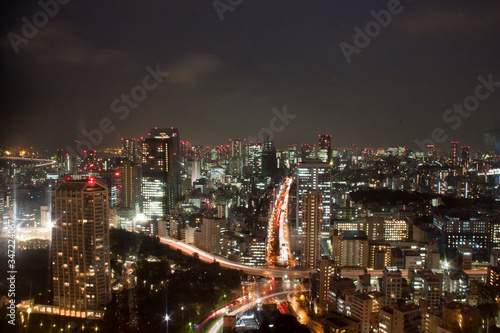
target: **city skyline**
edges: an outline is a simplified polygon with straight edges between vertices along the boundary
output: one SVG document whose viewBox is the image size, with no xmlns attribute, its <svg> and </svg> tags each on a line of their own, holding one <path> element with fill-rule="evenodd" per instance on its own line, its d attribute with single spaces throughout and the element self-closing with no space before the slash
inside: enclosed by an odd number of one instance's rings
<svg viewBox="0 0 500 333">
<path fill-rule="evenodd" d="M 1 8 L 10 15 L 3 18 L 1 29 L 5 37 L 2 43 L 4 84 L 2 92 L 6 113 L 2 128 L 1 146 L 26 145 L 36 140 L 44 148 L 62 148 L 84 138 L 82 131 L 98 128 L 102 119 L 111 119 L 114 130 L 104 135 L 102 146 L 118 146 L 120 137 L 144 137 L 144 129 L 156 126 L 175 126 L 192 142 L 214 146 L 235 137 L 256 137 L 262 128 L 268 128 L 276 110 L 286 107 L 289 114 L 297 115 L 281 131 L 274 133 L 276 145 L 282 147 L 289 143 L 311 142 L 316 134 L 332 134 L 332 145 L 339 147 L 355 144 L 371 147 L 395 145 L 416 147 L 415 140 L 431 139 L 435 128 L 441 128 L 446 136 L 445 144 L 453 140 L 465 143 L 480 151 L 483 147 L 483 132 L 500 127 L 498 112 L 500 97 L 495 90 L 467 117 L 444 120 L 445 112 L 474 94 L 481 80 L 500 82 L 498 37 L 500 7 L 494 0 L 478 3 L 443 1 L 438 4 L 429 1 L 401 2 L 386 25 L 375 29 L 367 45 L 356 44 L 357 28 L 362 30 L 388 7 L 388 2 L 331 3 L 325 1 L 301 7 L 298 2 L 278 2 L 257 4 L 245 1 L 220 15 L 212 2 L 171 4 L 148 1 L 139 3 L 126 1 L 118 5 L 93 2 L 60 4 L 56 14 L 30 38 L 16 44 L 13 34 L 23 38 L 23 17 L 32 23 L 34 15 L 43 10 L 35 1 L 21 4 L 6 0 Z M 144 84 L 146 75 L 154 76 L 146 81 L 148 95 L 127 107 L 121 96 Z M 363 46 L 348 56 L 342 45 Z"/>
</svg>

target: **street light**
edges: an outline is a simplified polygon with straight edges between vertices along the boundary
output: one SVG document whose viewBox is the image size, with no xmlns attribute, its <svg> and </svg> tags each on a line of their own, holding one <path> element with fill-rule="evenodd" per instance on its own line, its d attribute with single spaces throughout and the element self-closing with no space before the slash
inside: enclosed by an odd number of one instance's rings
<svg viewBox="0 0 500 333">
<path fill-rule="evenodd" d="M 165 316 L 166 326 L 166 332 L 168 333 L 168 323 L 170 319 L 170 317 L 167 313 Z"/>
</svg>

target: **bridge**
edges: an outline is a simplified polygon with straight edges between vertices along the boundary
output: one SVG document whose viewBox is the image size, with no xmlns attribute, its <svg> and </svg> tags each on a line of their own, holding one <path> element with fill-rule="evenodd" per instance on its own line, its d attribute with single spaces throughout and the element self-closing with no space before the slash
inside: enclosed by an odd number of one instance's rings
<svg viewBox="0 0 500 333">
<path fill-rule="evenodd" d="M 210 263 L 215 262 L 219 263 L 221 267 L 243 271 L 245 274 L 270 277 L 283 277 L 308 279 L 312 273 L 318 272 L 315 270 L 295 270 L 271 267 L 254 267 L 231 261 L 223 257 L 209 253 L 189 244 L 187 244 L 181 241 L 166 237 L 160 237 L 161 243 L 165 244 L 175 249 L 178 249 L 186 254 L 194 255 L 196 252 L 201 260 Z M 342 277 L 345 277 L 353 279 L 358 279 L 359 276 L 364 274 L 364 269 L 356 269 L 342 268 L 341 273 Z M 472 278 L 476 278 L 485 277 L 487 273 L 487 269 L 483 268 L 478 269 L 468 270 L 464 271 Z M 383 276 L 383 270 L 370 270 L 369 268 L 368 272 L 374 278 Z M 406 269 L 401 270 L 403 277 L 408 277 L 408 270 Z"/>
<path fill-rule="evenodd" d="M 19 162 L 23 164 L 25 165 L 14 166 L 12 167 L 17 168 L 38 167 L 42 167 L 54 165 L 58 162 L 57 161 L 48 159 L 29 158 L 19 157 L 2 156 L 1 158 L 0 156 L 0 161 L 15 162 Z"/>
</svg>

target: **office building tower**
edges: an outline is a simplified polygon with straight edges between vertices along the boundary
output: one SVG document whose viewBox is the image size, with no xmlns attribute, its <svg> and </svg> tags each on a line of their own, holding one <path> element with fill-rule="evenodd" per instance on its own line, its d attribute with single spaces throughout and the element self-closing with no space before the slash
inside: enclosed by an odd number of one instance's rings
<svg viewBox="0 0 500 333">
<path fill-rule="evenodd" d="M 320 192 L 316 190 L 310 190 L 303 196 L 302 215 L 302 265 L 304 269 L 317 269 L 319 264 L 321 249 L 321 235 L 320 231 L 322 218 L 322 197 Z"/>
<path fill-rule="evenodd" d="M 336 262 L 332 260 L 321 260 L 319 270 L 318 303 L 318 308 L 321 313 L 326 312 L 332 310 L 328 303 L 328 294 L 331 278 L 334 276 L 340 276 L 340 270 Z"/>
<path fill-rule="evenodd" d="M 231 157 L 229 170 L 230 174 L 235 175 L 241 175 L 242 171 L 243 163 L 244 150 L 245 144 L 242 140 L 238 138 L 239 139 L 230 139 Z"/>
<path fill-rule="evenodd" d="M 149 220 L 155 220 L 164 218 L 169 211 L 174 208 L 177 199 L 179 194 L 180 176 L 178 163 L 179 153 L 179 135 L 177 129 L 173 128 L 169 129 L 161 129 L 155 128 L 150 131 L 149 137 L 143 140 L 142 145 L 142 190 L 141 188 L 143 203 L 142 207 L 143 212 Z"/>
<path fill-rule="evenodd" d="M 54 191 L 52 197 L 52 220 L 54 224 L 52 231 L 52 247 L 51 251 L 53 276 L 54 305 L 58 306 L 60 315 L 86 318 L 92 310 L 102 310 L 111 300 L 111 274 L 109 252 L 109 225 L 108 190 L 105 186 L 90 179 L 86 181 L 70 181 L 61 183 Z"/>
<path fill-rule="evenodd" d="M 318 140 L 318 154 L 317 158 L 319 159 L 323 162 L 329 162 L 331 157 L 331 135 L 319 135 Z"/>
<path fill-rule="evenodd" d="M 262 176 L 267 177 L 271 177 L 276 174 L 277 166 L 276 149 L 273 142 L 266 139 L 263 147 L 262 158 Z"/>
<path fill-rule="evenodd" d="M 137 163 L 141 162 L 140 161 L 141 152 L 140 147 L 140 141 L 134 138 L 130 139 L 123 139 L 122 137 L 122 147 L 121 156 L 125 159 L 132 162 Z"/>
<path fill-rule="evenodd" d="M 122 207 L 129 208 L 134 208 L 136 204 L 140 202 L 141 190 L 141 167 L 137 165 L 133 162 L 129 160 L 124 160 L 118 169 L 119 170 L 117 176 L 121 178 L 121 192 L 120 194 Z"/>
<path fill-rule="evenodd" d="M 385 267 L 383 271 L 383 277 L 381 278 L 381 282 L 380 291 L 386 295 L 386 302 L 387 306 L 391 306 L 397 303 L 398 300 L 402 299 L 402 282 L 403 284 L 402 272 L 396 267 Z"/>
<path fill-rule="evenodd" d="M 458 141 L 452 141 L 451 144 L 451 157 L 452 163 L 454 166 L 458 165 Z"/>
<path fill-rule="evenodd" d="M 262 171 L 262 159 L 263 149 L 262 144 L 258 143 L 253 144 L 245 145 L 244 167 L 247 171 L 246 172 L 247 175 L 251 175 L 260 176 Z"/>
<path fill-rule="evenodd" d="M 462 166 L 467 167 L 470 161 L 470 146 L 463 146 L 461 147 L 462 151 Z"/>
<path fill-rule="evenodd" d="M 301 163 L 296 167 L 297 197 L 296 213 L 297 221 L 297 229 L 302 225 L 303 209 L 303 198 L 306 193 L 311 190 L 316 190 L 321 195 L 322 209 L 322 219 L 321 234 L 323 238 L 328 238 L 330 234 L 330 223 L 332 200 L 330 164 L 316 160 L 309 160 L 309 161 Z"/>
<path fill-rule="evenodd" d="M 298 147 L 295 143 L 294 145 L 289 145 L 287 150 L 287 154 L 286 167 L 291 169 L 292 168 L 296 166 L 299 161 L 299 156 Z"/>
<path fill-rule="evenodd" d="M 197 180 L 201 178 L 201 160 L 192 160 L 188 162 L 191 164 L 191 185 L 193 185 Z"/>
<path fill-rule="evenodd" d="M 300 162 L 304 162 L 308 159 L 314 159 L 316 154 L 315 153 L 315 147 L 316 146 L 304 143 L 301 146 Z"/>
</svg>

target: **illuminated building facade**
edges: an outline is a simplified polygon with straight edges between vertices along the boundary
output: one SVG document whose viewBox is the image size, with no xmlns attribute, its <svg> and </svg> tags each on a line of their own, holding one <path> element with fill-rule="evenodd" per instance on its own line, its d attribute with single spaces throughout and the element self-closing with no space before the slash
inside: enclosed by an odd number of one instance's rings
<svg viewBox="0 0 500 333">
<path fill-rule="evenodd" d="M 383 272 L 383 276 L 381 282 L 381 286 L 380 291 L 386 295 L 386 304 L 389 306 L 396 304 L 398 300 L 402 299 L 402 280 L 403 280 L 401 271 L 396 267 L 385 267 Z"/>
<path fill-rule="evenodd" d="M 260 175 L 262 171 L 262 162 L 263 146 L 259 143 L 254 144 L 250 144 L 245 147 L 244 166 L 249 170 L 248 174 L 256 175 Z"/>
<path fill-rule="evenodd" d="M 321 249 L 321 235 L 320 231 L 322 218 L 322 197 L 320 192 L 316 190 L 310 190 L 303 197 L 302 235 L 302 263 L 303 269 L 317 269 L 319 264 Z"/>
<path fill-rule="evenodd" d="M 141 171 L 140 166 L 136 165 L 132 162 L 128 160 L 124 160 L 119 169 L 119 173 L 118 175 L 122 177 L 121 198 L 122 206 L 128 208 L 134 208 L 136 203 L 140 202 L 141 188 Z"/>
<path fill-rule="evenodd" d="M 297 192 L 297 206 L 296 204 L 297 228 L 298 228 L 302 225 L 303 211 L 303 197 L 311 190 L 316 190 L 321 195 L 322 209 L 322 220 L 321 235 L 325 238 L 329 237 L 330 233 L 330 223 L 332 200 L 331 180 L 330 165 L 317 160 L 311 160 L 309 161 L 298 164 L 296 170 Z"/>
<path fill-rule="evenodd" d="M 458 141 L 452 141 L 451 144 L 451 155 L 452 163 L 454 166 L 458 165 Z"/>
<path fill-rule="evenodd" d="M 160 129 L 156 128 L 151 130 L 149 138 L 144 139 L 142 143 L 142 205 L 143 212 L 149 220 L 155 220 L 164 218 L 169 211 L 174 208 L 179 193 L 180 177 L 178 162 L 179 156 L 179 137 L 177 129 L 173 128 L 169 129 Z"/>
<path fill-rule="evenodd" d="M 317 158 L 321 160 L 323 162 L 329 162 L 329 161 L 331 157 L 331 135 L 319 135 L 318 140 L 318 154 Z"/>
<path fill-rule="evenodd" d="M 52 218 L 54 225 L 52 232 L 52 259 L 53 281 L 54 305 L 58 306 L 60 315 L 79 317 L 91 316 L 92 310 L 102 310 L 111 300 L 111 276 L 109 252 L 109 225 L 108 190 L 105 186 L 90 179 L 89 181 L 72 181 L 64 182 L 55 189 L 52 198 Z"/>
<path fill-rule="evenodd" d="M 384 220 L 384 240 L 389 241 L 401 241 L 409 238 L 409 229 L 407 221 L 399 220 Z"/>
</svg>

